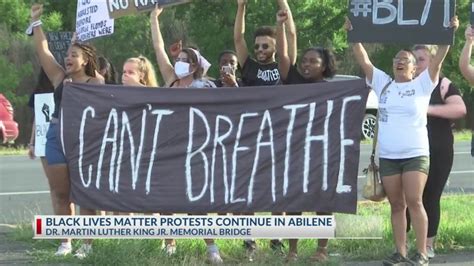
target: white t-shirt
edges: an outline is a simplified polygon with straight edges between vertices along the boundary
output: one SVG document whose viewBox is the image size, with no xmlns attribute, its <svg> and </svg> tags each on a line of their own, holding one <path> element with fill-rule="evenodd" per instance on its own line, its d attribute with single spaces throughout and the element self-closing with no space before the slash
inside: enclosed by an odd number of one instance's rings
<svg viewBox="0 0 474 266">
<path fill-rule="evenodd" d="M 373 72 L 372 84 L 367 79 L 367 84 L 372 87 L 378 97 L 379 101 L 378 120 L 379 118 L 378 141 L 379 157 L 389 159 L 405 159 L 420 156 L 429 156 L 429 145 L 427 129 L 427 111 L 432 91 L 433 91 L 437 84 L 432 82 L 428 70 L 423 71 L 420 75 L 410 82 L 397 83 L 394 80 L 381 96 L 382 89 L 391 81 L 391 77 L 379 69 L 374 67 Z"/>
</svg>

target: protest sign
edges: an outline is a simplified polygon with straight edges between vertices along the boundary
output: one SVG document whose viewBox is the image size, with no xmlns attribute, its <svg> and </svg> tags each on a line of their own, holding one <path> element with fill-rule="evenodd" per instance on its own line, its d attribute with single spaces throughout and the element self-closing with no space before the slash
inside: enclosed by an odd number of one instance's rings
<svg viewBox="0 0 474 266">
<path fill-rule="evenodd" d="M 72 32 L 47 32 L 46 34 L 48 42 L 48 45 L 49 49 L 55 58 L 57 62 L 64 66 L 64 59 L 67 53 L 67 51 L 71 43 L 71 41 L 73 34 Z"/>
<path fill-rule="evenodd" d="M 114 31 L 114 20 L 109 18 L 108 12 L 107 5 L 106 1 L 78 0 L 77 5 L 76 25 L 76 29 L 77 39 L 80 41 L 84 41 L 102 36 L 111 35 Z"/>
<path fill-rule="evenodd" d="M 118 18 L 124 16 L 133 14 L 144 11 L 151 11 L 157 3 L 161 7 L 168 7 L 182 4 L 191 2 L 191 0 L 107 0 L 107 5 L 110 18 Z"/>
<path fill-rule="evenodd" d="M 71 197 L 74 202 L 87 208 L 113 211 L 193 213 L 250 211 L 298 211 L 355 212 L 357 200 L 357 180 L 361 126 L 368 90 L 363 80 L 311 84 L 225 89 L 157 89 L 70 83 L 63 91 L 60 132 L 71 177 Z"/>
<path fill-rule="evenodd" d="M 349 0 L 349 18 L 353 26 L 353 30 L 348 32 L 348 38 L 349 42 L 367 42 L 390 43 L 419 44 L 453 44 L 454 38 L 454 33 L 453 29 L 449 27 L 451 18 L 455 16 L 455 0 L 426 0 L 422 1 L 418 0 L 382 1 L 360 0 Z"/>
<path fill-rule="evenodd" d="M 51 116 L 53 112 L 55 107 L 53 93 L 43 93 L 39 94 L 35 94 L 34 98 L 34 102 L 35 126 L 35 148 L 34 150 L 37 157 L 45 156 L 46 134 L 49 127 Z"/>
</svg>

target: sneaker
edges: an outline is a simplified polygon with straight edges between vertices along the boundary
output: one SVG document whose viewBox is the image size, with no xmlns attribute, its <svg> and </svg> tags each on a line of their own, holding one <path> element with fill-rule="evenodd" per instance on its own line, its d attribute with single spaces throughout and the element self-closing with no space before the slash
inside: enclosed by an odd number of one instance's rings
<svg viewBox="0 0 474 266">
<path fill-rule="evenodd" d="M 222 257 L 221 259 L 220 253 L 216 245 L 209 245 L 207 249 L 208 262 L 211 264 L 222 264 L 223 262 Z"/>
<path fill-rule="evenodd" d="M 418 252 L 414 255 L 414 256 L 410 258 L 411 265 L 418 266 L 425 265 L 429 265 L 429 262 L 428 257 Z"/>
<path fill-rule="evenodd" d="M 71 253 L 72 252 L 72 248 L 71 243 L 69 243 L 63 242 L 58 248 L 54 255 L 57 256 L 65 256 Z"/>
<path fill-rule="evenodd" d="M 244 246 L 246 250 L 246 255 L 248 259 L 249 262 L 253 262 L 255 258 L 257 247 L 257 245 L 255 241 L 253 240 L 244 240 Z"/>
<path fill-rule="evenodd" d="M 270 241 L 270 247 L 273 251 L 274 252 L 281 255 L 284 255 L 283 247 L 284 248 L 283 242 L 278 239 L 274 239 Z"/>
<path fill-rule="evenodd" d="M 428 246 L 426 247 L 427 253 L 428 260 L 429 259 L 431 259 L 435 257 L 435 255 L 434 248 L 432 246 Z"/>
<path fill-rule="evenodd" d="M 176 252 L 176 245 L 172 244 L 166 244 L 163 242 L 162 250 L 166 253 L 167 256 L 171 256 L 175 254 Z"/>
<path fill-rule="evenodd" d="M 318 247 L 314 255 L 312 257 L 311 255 L 311 260 L 318 262 L 324 262 L 328 260 L 329 256 L 327 249 L 327 247 Z"/>
<path fill-rule="evenodd" d="M 409 260 L 405 257 L 400 254 L 401 253 L 396 252 L 391 255 L 383 260 L 383 264 L 384 266 L 399 265 L 411 265 Z"/>
<path fill-rule="evenodd" d="M 298 257 L 297 253 L 293 252 L 289 252 L 287 256 L 285 262 L 286 260 L 286 264 L 287 263 L 297 262 L 298 261 Z"/>
<path fill-rule="evenodd" d="M 90 244 L 82 244 L 80 248 L 78 249 L 74 255 L 75 257 L 79 259 L 83 259 L 85 258 L 92 253 L 92 245 Z"/>
</svg>

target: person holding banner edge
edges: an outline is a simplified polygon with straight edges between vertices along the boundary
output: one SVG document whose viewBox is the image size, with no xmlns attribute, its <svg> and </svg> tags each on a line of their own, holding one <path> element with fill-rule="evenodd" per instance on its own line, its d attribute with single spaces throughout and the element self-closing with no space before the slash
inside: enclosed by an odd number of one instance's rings
<svg viewBox="0 0 474 266">
<path fill-rule="evenodd" d="M 380 172 L 384 189 L 387 195 L 391 209 L 392 228 L 397 251 L 383 261 L 383 265 L 396 265 L 400 263 L 411 263 L 417 265 L 428 265 L 426 246 L 428 225 L 427 216 L 422 200 L 423 190 L 425 186 L 429 169 L 429 145 L 426 124 L 428 106 L 431 94 L 438 82 L 442 63 L 449 49 L 450 45 L 441 45 L 428 68 L 416 77 L 416 56 L 409 50 L 400 50 L 393 59 L 393 69 L 394 79 L 373 65 L 365 49 L 361 43 L 352 43 L 352 49 L 356 59 L 366 76 L 367 83 L 376 93 L 379 99 L 379 126 L 378 137 L 380 164 Z M 407 259 L 406 238 L 406 210 L 407 206 L 411 217 L 413 227 L 415 231 L 417 252 L 413 257 Z M 347 31 L 352 30 L 351 21 L 347 18 L 343 28 Z M 456 23 L 457 17 L 451 18 L 451 27 Z M 384 87 L 388 87 L 383 95 L 380 95 Z M 398 141 L 403 138 L 403 142 Z"/>
<path fill-rule="evenodd" d="M 182 49 L 175 61 L 176 61 L 174 67 L 172 65 L 166 53 L 162 36 L 159 24 L 159 17 L 163 10 L 161 7 L 156 6 L 150 14 L 152 38 L 153 40 L 153 45 L 156 55 L 160 71 L 167 87 L 176 88 L 216 88 L 215 84 L 211 81 L 203 78 L 210 65 L 196 50 L 189 48 Z M 203 239 L 206 243 L 208 260 L 210 263 L 217 264 L 223 263 L 219 250 L 213 239 Z M 176 251 L 176 243 L 174 239 L 166 239 L 165 244 L 165 250 L 168 255 L 173 255 Z"/>
<path fill-rule="evenodd" d="M 297 54 L 297 39 L 290 39 L 294 43 L 289 46 L 285 26 L 286 22 L 289 18 L 290 10 L 283 9 L 277 12 L 277 36 L 276 43 L 279 62 L 278 66 L 283 84 L 296 84 L 326 82 L 325 78 L 332 78 L 336 73 L 335 59 L 333 53 L 329 50 L 322 47 L 312 47 L 305 50 L 302 55 L 302 59 L 297 66 L 290 57 L 289 54 Z M 328 239 L 318 239 L 317 249 L 311 259 L 315 261 L 322 262 L 327 261 L 329 256 L 327 249 Z M 289 239 L 289 251 L 287 257 L 287 261 L 297 261 L 297 249 L 298 239 Z M 331 213 L 327 213 L 317 212 L 318 215 L 331 215 Z M 293 215 L 301 215 L 301 213 L 286 213 Z M 294 49 L 290 53 L 289 49 Z"/>
<path fill-rule="evenodd" d="M 102 80 L 95 77 L 97 70 L 95 48 L 85 44 L 73 43 L 68 50 L 65 60 L 65 69 L 57 62 L 48 47 L 47 41 L 41 26 L 41 17 L 43 10 L 42 4 L 34 4 L 31 9 L 31 25 L 33 32 L 34 45 L 41 65 L 52 84 L 55 89 L 54 94 L 55 108 L 47 135 L 46 150 L 46 157 L 48 165 L 47 169 L 52 197 L 54 200 L 55 214 L 60 215 L 72 215 L 73 211 L 70 199 L 70 185 L 69 174 L 66 160 L 60 143 L 59 136 L 58 120 L 62 94 L 64 83 L 68 80 L 75 82 L 81 82 L 95 84 L 103 84 Z M 85 258 L 92 250 L 92 239 L 86 239 L 81 247 L 76 251 L 75 256 L 79 258 Z M 64 239 L 55 255 L 68 255 L 72 250 L 70 239 Z M 96 211 L 84 208 L 80 208 L 80 215 L 96 215 Z"/>
<path fill-rule="evenodd" d="M 451 119 L 458 119 L 462 117 L 466 114 L 466 107 L 459 91 L 446 77 L 440 77 L 438 84 L 431 95 L 430 104 L 428 108 L 428 122 L 427 124 L 430 150 L 430 167 L 427 182 L 424 189 L 423 196 L 423 204 L 426 210 L 428 219 L 427 250 L 428 259 L 435 257 L 434 248 L 434 239 L 437 234 L 440 218 L 440 202 L 442 193 L 450 173 L 453 161 L 453 138 L 451 126 Z M 416 76 L 420 75 L 428 66 L 435 53 L 436 48 L 434 46 L 422 45 L 415 45 L 412 50 L 416 57 L 417 61 Z M 409 230 L 410 226 L 409 213 L 407 213 L 407 225 Z M 460 25 L 454 25 L 455 29 Z"/>
</svg>

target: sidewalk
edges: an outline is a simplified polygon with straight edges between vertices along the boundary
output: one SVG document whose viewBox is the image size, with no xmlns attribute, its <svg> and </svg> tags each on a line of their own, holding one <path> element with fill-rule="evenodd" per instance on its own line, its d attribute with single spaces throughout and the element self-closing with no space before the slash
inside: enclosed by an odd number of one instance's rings
<svg viewBox="0 0 474 266">
<path fill-rule="evenodd" d="M 17 265 L 34 264 L 33 258 L 27 254 L 30 249 L 31 251 L 31 245 L 27 243 L 12 240 L 7 235 L 13 231 L 15 227 L 12 225 L 0 224 L 0 265 Z M 430 265 L 457 266 L 469 266 L 474 265 L 474 251 L 466 251 L 464 252 L 458 252 L 447 254 L 437 255 L 435 259 L 430 260 Z M 381 260 L 379 261 L 351 261 L 342 263 L 341 265 L 348 266 L 377 266 L 381 265 Z M 59 263 L 55 265 L 66 265 L 63 263 Z M 54 264 L 48 263 L 49 266 Z"/>
</svg>

